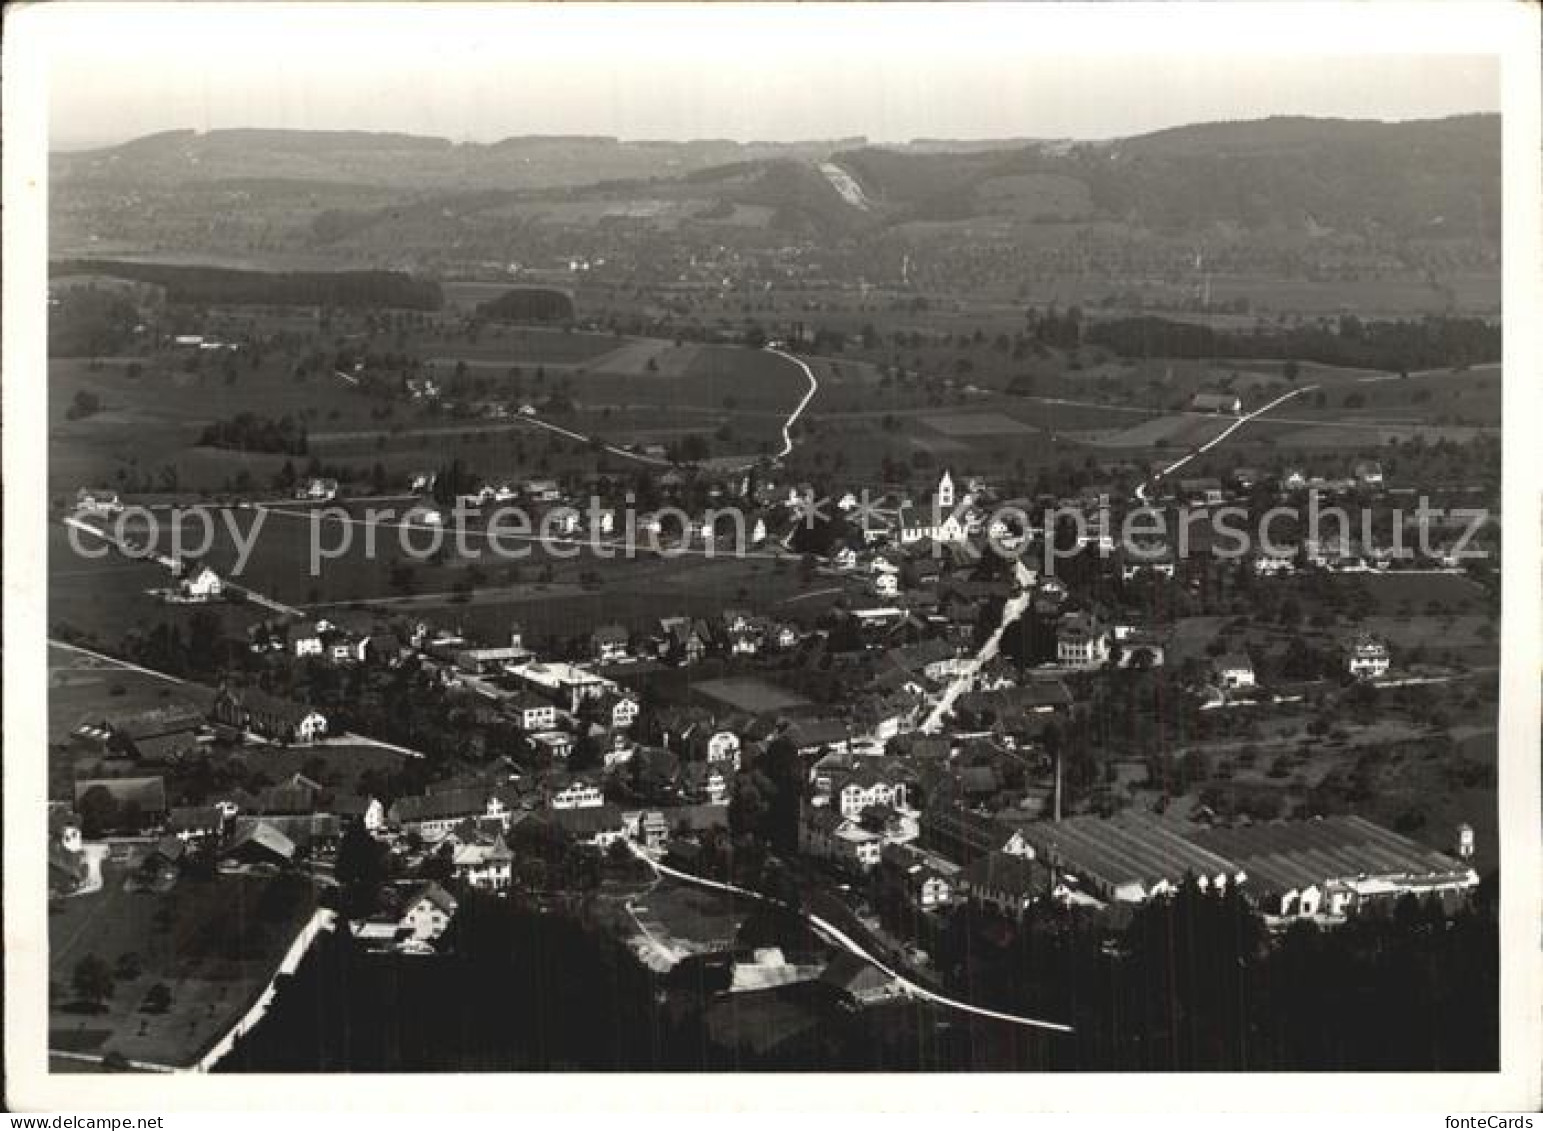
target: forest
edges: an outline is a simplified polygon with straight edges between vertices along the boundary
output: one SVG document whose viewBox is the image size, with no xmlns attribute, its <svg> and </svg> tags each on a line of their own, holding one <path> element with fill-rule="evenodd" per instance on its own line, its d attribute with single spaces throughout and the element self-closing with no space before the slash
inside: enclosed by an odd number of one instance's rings
<svg viewBox="0 0 1543 1131">
<path fill-rule="evenodd" d="M 63 260 L 49 263 L 50 276 L 97 275 L 146 283 L 165 288 L 166 300 L 174 304 L 202 305 L 243 304 L 274 306 L 316 306 L 359 309 L 390 309 L 439 310 L 444 300 L 438 283 L 395 271 L 267 272 L 188 264 L 141 263 L 105 260 Z"/>
</svg>

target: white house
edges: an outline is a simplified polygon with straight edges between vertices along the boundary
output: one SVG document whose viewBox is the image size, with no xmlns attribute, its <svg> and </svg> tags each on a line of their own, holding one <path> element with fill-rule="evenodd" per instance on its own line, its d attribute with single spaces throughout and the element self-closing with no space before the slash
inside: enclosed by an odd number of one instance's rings
<svg viewBox="0 0 1543 1131">
<path fill-rule="evenodd" d="M 509 887 L 512 879 L 513 855 L 500 834 L 491 844 L 472 843 L 457 846 L 452 856 L 452 864 L 456 878 L 475 888 L 501 892 Z"/>
<path fill-rule="evenodd" d="M 630 763 L 636 753 L 636 744 L 626 735 L 622 733 L 617 733 L 612 736 L 612 742 L 603 755 L 603 768 L 608 771 Z"/>
<path fill-rule="evenodd" d="M 1102 666 L 1108 659 L 1110 654 L 1109 635 L 1092 616 L 1081 613 L 1072 613 L 1062 618 L 1057 631 L 1057 661 L 1064 666 L 1085 668 Z"/>
<path fill-rule="evenodd" d="M 87 488 L 77 490 L 76 503 L 77 510 L 82 512 L 104 514 L 116 514 L 124 509 L 117 492 L 111 490 Z"/>
<path fill-rule="evenodd" d="M 1251 661 L 1245 653 L 1228 653 L 1217 658 L 1214 667 L 1216 682 L 1222 689 L 1233 690 L 1251 688 L 1256 685 L 1255 674 Z"/>
<path fill-rule="evenodd" d="M 735 771 L 740 768 L 741 749 L 741 740 L 738 734 L 729 730 L 720 730 L 713 733 L 709 738 L 706 745 L 706 760 L 709 765 L 730 764 Z"/>
<path fill-rule="evenodd" d="M 457 907 L 456 899 L 436 883 L 430 882 L 409 895 L 402 905 L 397 925 L 410 941 L 425 943 L 440 937 L 448 927 Z"/>
<path fill-rule="evenodd" d="M 514 717 L 521 729 L 527 732 L 547 731 L 556 726 L 556 707 L 551 703 L 532 693 L 524 692 L 511 697 L 507 704 L 507 708 Z"/>
<path fill-rule="evenodd" d="M 591 634 L 591 646 L 598 664 L 614 664 L 628 661 L 632 658 L 629 651 L 629 634 L 623 625 L 613 623 L 600 626 Z"/>
<path fill-rule="evenodd" d="M 548 794 L 548 804 L 550 808 L 560 810 L 590 808 L 598 807 L 604 803 L 603 793 L 597 784 L 584 779 L 576 777 Z"/>
<path fill-rule="evenodd" d="M 181 595 L 189 601 L 213 601 L 221 598 L 223 591 L 223 583 L 217 573 L 206 565 L 201 565 L 191 575 L 183 579 L 180 584 Z"/>
<path fill-rule="evenodd" d="M 329 501 L 335 498 L 338 492 L 339 486 L 338 480 L 334 478 L 322 478 L 312 477 L 302 483 L 295 493 L 297 499 L 316 501 Z"/>
<path fill-rule="evenodd" d="M 832 794 L 842 815 L 849 818 L 856 818 L 866 809 L 873 806 L 905 807 L 907 795 L 905 782 L 892 782 L 874 773 L 864 773 L 849 778 L 835 786 Z"/>
<path fill-rule="evenodd" d="M 1351 647 L 1348 656 L 1348 669 L 1351 674 L 1359 678 L 1379 678 L 1386 674 L 1390 667 L 1390 658 L 1387 648 L 1381 642 L 1369 637 L 1359 638 Z"/>
<path fill-rule="evenodd" d="M 1380 486 L 1384 481 L 1383 472 L 1379 462 L 1371 460 L 1360 460 L 1355 463 L 1352 470 L 1353 476 L 1362 484 L 1368 486 Z"/>
<path fill-rule="evenodd" d="M 639 702 L 629 695 L 608 695 L 601 700 L 601 709 L 610 727 L 614 729 L 624 729 L 634 723 L 640 711 Z"/>
</svg>

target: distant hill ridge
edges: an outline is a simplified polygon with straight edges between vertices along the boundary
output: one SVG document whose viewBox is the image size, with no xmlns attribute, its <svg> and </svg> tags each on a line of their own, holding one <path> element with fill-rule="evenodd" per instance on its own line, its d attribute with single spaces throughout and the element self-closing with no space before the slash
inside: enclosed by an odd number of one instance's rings
<svg viewBox="0 0 1543 1131">
<path fill-rule="evenodd" d="M 629 202 L 699 202 L 699 214 L 712 217 L 741 206 L 770 210 L 769 232 L 836 238 L 914 222 L 1002 220 L 1018 225 L 1105 222 L 1191 237 L 1218 230 L 1284 229 L 1348 233 L 1368 237 L 1498 240 L 1500 220 L 1500 120 L 1496 114 L 1402 122 L 1287 117 L 1187 125 L 1114 141 L 918 139 L 904 144 L 872 144 L 861 138 L 743 143 L 730 140 L 640 141 L 588 135 L 518 136 L 484 144 L 392 133 L 251 129 L 167 131 L 110 148 L 54 155 L 51 172 L 60 193 L 142 186 L 182 194 L 199 185 L 353 185 L 375 190 L 378 200 L 327 218 L 320 234 L 328 240 L 364 232 L 388 247 L 390 226 L 445 206 L 460 214 L 507 204 L 511 194 L 553 192 L 626 210 Z M 379 194 L 397 198 L 381 208 Z"/>
</svg>

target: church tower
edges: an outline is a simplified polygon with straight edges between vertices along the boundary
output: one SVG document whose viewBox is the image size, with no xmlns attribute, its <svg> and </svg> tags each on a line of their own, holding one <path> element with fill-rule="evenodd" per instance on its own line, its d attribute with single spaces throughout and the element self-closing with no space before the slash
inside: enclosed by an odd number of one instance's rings
<svg viewBox="0 0 1543 1131">
<path fill-rule="evenodd" d="M 955 504 L 955 486 L 949 471 L 945 469 L 938 484 L 936 495 L 936 501 L 939 508 L 945 510 L 951 510 Z"/>
</svg>

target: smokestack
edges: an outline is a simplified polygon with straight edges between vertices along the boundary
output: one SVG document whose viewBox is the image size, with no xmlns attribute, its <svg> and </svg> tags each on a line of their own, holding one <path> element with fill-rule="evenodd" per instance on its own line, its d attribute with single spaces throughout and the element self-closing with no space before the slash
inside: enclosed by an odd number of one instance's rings
<svg viewBox="0 0 1543 1131">
<path fill-rule="evenodd" d="M 1054 808 L 1053 820 L 1057 823 L 1061 822 L 1062 812 L 1062 752 L 1058 749 L 1056 754 L 1055 763 Z"/>
</svg>

